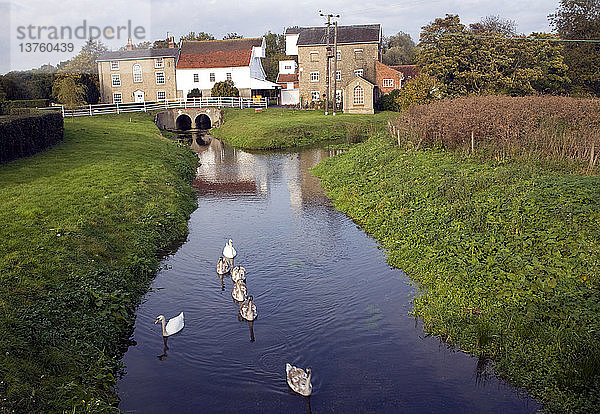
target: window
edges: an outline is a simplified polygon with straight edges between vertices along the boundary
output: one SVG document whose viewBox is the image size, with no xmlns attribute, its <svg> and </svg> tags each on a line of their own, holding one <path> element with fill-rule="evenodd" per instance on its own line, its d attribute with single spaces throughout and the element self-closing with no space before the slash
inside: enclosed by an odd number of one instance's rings
<svg viewBox="0 0 600 414">
<path fill-rule="evenodd" d="M 209 77 L 210 82 L 215 82 L 215 73 L 211 73 L 210 72 Z"/>
<path fill-rule="evenodd" d="M 337 81 L 341 81 L 341 70 L 340 72 L 339 70 L 335 72 L 335 80 Z"/>
<path fill-rule="evenodd" d="M 337 103 L 341 103 L 342 101 L 342 90 L 336 90 L 336 101 Z"/>
<path fill-rule="evenodd" d="M 198 83 L 199 81 L 199 74 L 195 73 L 194 75 L 193 73 L 193 81 L 194 83 Z"/>
<path fill-rule="evenodd" d="M 383 87 L 393 87 L 394 85 L 394 81 L 393 79 L 385 78 L 383 80 Z"/>
<path fill-rule="evenodd" d="M 353 93 L 353 101 L 354 105 L 364 105 L 364 92 L 363 88 L 359 85 L 358 85 L 354 88 Z"/>
<path fill-rule="evenodd" d="M 226 73 L 226 80 L 228 81 L 232 81 L 232 73 Z"/>
<path fill-rule="evenodd" d="M 319 80 L 319 72 L 311 72 L 310 75 L 310 81 L 313 82 L 318 82 Z"/>
<path fill-rule="evenodd" d="M 318 60 L 318 51 L 311 51 L 310 54 L 310 61 L 313 62 L 317 62 Z"/>
<path fill-rule="evenodd" d="M 157 101 L 165 101 L 166 99 L 166 91 L 157 91 Z"/>
<path fill-rule="evenodd" d="M 155 64 L 155 68 L 159 69 L 164 67 L 164 63 L 163 58 L 155 58 L 154 60 Z"/>
<path fill-rule="evenodd" d="M 319 91 L 312 91 L 311 94 L 312 101 L 319 101 L 320 99 L 320 95 Z"/>
<path fill-rule="evenodd" d="M 122 94 L 120 93 L 113 93 L 113 103 L 122 103 Z"/>
<path fill-rule="evenodd" d="M 364 59 L 363 58 L 363 49 L 354 49 L 355 59 L 360 60 Z"/>
<path fill-rule="evenodd" d="M 156 84 L 159 85 L 164 85 L 165 83 L 165 77 L 164 72 L 156 72 L 155 74 L 156 80 Z"/>
<path fill-rule="evenodd" d="M 112 81 L 112 87 L 121 87 L 120 74 L 113 74 L 111 75 Z"/>
<path fill-rule="evenodd" d="M 142 82 L 142 69 L 141 65 L 137 64 L 134 64 L 132 68 L 133 74 L 133 82 L 140 83 L 138 82 Z"/>
<path fill-rule="evenodd" d="M 337 60 L 340 61 L 341 59 L 341 50 L 337 50 L 336 55 Z"/>
<path fill-rule="evenodd" d="M 285 65 L 284 68 L 286 70 L 291 70 L 292 68 L 292 66 L 290 65 Z"/>
<path fill-rule="evenodd" d="M 119 62 L 117 61 L 111 61 L 110 64 L 110 69 L 113 70 L 119 70 Z"/>
<path fill-rule="evenodd" d="M 354 70 L 354 73 L 355 77 L 360 77 L 358 76 L 362 77 L 363 75 L 363 69 L 356 69 L 358 70 Z"/>
</svg>

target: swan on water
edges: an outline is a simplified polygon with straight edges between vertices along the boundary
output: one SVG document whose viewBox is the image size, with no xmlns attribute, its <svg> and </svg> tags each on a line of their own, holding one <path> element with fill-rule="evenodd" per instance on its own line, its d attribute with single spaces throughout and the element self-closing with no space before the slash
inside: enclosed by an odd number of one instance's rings
<svg viewBox="0 0 600 414">
<path fill-rule="evenodd" d="M 227 259 L 228 259 L 230 263 L 233 263 L 233 259 L 235 258 L 237 254 L 232 244 L 232 240 L 230 238 L 223 249 L 223 256 Z"/>
<path fill-rule="evenodd" d="M 236 282 L 235 281 L 233 288 L 232 295 L 235 300 L 239 302 L 243 302 L 246 297 L 247 293 L 247 289 L 245 284 L 244 281 L 240 280 Z"/>
<path fill-rule="evenodd" d="M 162 333 L 163 337 L 167 337 L 172 335 L 182 330 L 184 326 L 184 314 L 182 311 L 178 316 L 172 318 L 165 324 L 165 316 L 161 315 L 158 316 L 155 322 L 155 324 L 160 321 L 162 325 Z"/>
<path fill-rule="evenodd" d="M 240 314 L 245 320 L 249 321 L 253 321 L 257 316 L 257 311 L 255 303 L 253 301 L 253 296 L 250 295 L 246 300 L 244 300 L 240 306 Z"/>
<path fill-rule="evenodd" d="M 231 272 L 232 280 L 235 282 L 239 280 L 244 280 L 245 282 L 245 268 L 241 266 L 235 266 Z"/>
<path fill-rule="evenodd" d="M 226 260 L 221 256 L 218 261 L 217 266 L 217 272 L 219 275 L 223 275 L 229 272 L 229 264 L 227 260 Z"/>
<path fill-rule="evenodd" d="M 311 368 L 307 368 L 306 372 L 300 368 L 291 365 L 287 362 L 286 366 L 287 382 L 290 388 L 294 391 L 304 396 L 309 396 L 312 392 L 312 385 L 310 381 L 312 373 L 311 372 Z"/>
</svg>

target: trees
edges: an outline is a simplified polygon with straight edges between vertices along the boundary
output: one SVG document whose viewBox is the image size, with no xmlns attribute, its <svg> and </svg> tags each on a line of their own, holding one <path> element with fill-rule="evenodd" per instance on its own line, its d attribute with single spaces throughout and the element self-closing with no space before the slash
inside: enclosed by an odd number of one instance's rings
<svg viewBox="0 0 600 414">
<path fill-rule="evenodd" d="M 265 57 L 262 62 L 268 80 L 274 82 L 276 81 L 279 69 L 279 60 L 295 59 L 292 57 L 288 57 L 285 52 L 285 35 L 272 33 L 269 31 L 264 35 L 265 41 Z"/>
<path fill-rule="evenodd" d="M 547 34 L 532 34 L 528 36 L 515 36 L 512 22 L 497 17 L 493 17 L 473 25 L 468 29 L 461 23 L 458 15 L 447 15 L 423 27 L 421 35 L 417 60 L 424 73 L 437 79 L 442 93 L 449 96 L 456 96 L 468 94 L 502 93 L 512 95 L 525 95 L 539 93 L 553 93 L 562 92 L 568 84 L 567 69 L 561 54 L 562 45 L 542 39 L 552 36 Z"/>
<path fill-rule="evenodd" d="M 220 96 L 225 97 L 238 97 L 239 93 L 238 89 L 234 85 L 233 81 L 228 80 L 226 81 L 216 82 L 213 86 L 211 90 L 211 96 L 218 97 Z"/>
<path fill-rule="evenodd" d="M 383 63 L 387 65 L 398 65 L 413 64 L 415 60 L 416 46 L 409 34 L 400 31 L 395 35 L 388 37 L 384 37 L 383 42 Z"/>
<path fill-rule="evenodd" d="M 53 85 L 53 94 L 57 101 L 68 106 L 76 106 L 86 104 L 86 86 L 79 82 L 75 76 L 58 76 Z"/>
<path fill-rule="evenodd" d="M 215 38 L 212 34 L 203 32 L 196 33 L 192 31 L 186 35 L 182 36 L 180 40 L 197 41 L 211 40 L 215 40 Z"/>
<path fill-rule="evenodd" d="M 589 39 L 600 39 L 600 2 L 596 0 L 561 0 L 556 13 L 548 17 L 550 21 L 560 38 L 568 40 Z M 572 82 L 571 92 L 577 95 L 593 94 L 600 97 L 600 44 L 589 42 L 566 42 L 563 52 L 565 63 L 569 66 Z"/>
<path fill-rule="evenodd" d="M 244 36 L 237 33 L 233 32 L 234 33 L 227 33 L 223 38 L 223 40 L 236 39 L 242 39 L 243 37 Z"/>
</svg>

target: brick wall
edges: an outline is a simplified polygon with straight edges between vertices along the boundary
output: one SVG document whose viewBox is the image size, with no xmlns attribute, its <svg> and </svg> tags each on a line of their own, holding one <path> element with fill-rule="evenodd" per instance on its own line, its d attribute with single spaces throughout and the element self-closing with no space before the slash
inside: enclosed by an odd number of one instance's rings
<svg viewBox="0 0 600 414">
<path fill-rule="evenodd" d="M 375 66 L 376 70 L 376 84 L 379 88 L 380 92 L 386 94 L 391 92 L 392 90 L 401 88 L 401 83 L 403 78 L 403 74 L 396 70 L 380 62 L 376 62 Z M 389 87 L 385 86 L 383 80 L 386 79 L 391 79 L 393 82 L 393 86 Z"/>
</svg>

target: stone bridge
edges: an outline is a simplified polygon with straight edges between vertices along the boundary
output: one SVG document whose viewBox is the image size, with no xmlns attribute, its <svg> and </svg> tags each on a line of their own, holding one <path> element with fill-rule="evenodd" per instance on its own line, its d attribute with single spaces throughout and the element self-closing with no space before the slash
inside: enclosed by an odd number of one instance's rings
<svg viewBox="0 0 600 414">
<path fill-rule="evenodd" d="M 188 108 L 170 109 L 157 113 L 155 117 L 155 124 L 161 129 L 173 130 L 208 129 L 222 125 L 223 121 L 223 113 L 221 109 L 213 107 L 203 107 L 198 108 Z"/>
</svg>

